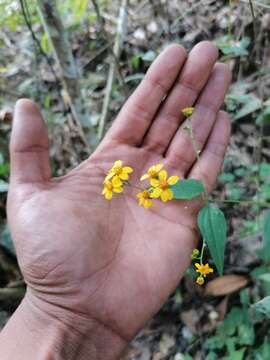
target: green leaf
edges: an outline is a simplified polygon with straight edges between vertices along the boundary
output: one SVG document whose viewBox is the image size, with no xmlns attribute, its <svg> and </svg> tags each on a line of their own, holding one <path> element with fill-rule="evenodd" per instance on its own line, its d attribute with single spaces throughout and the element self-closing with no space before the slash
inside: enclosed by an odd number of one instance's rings
<svg viewBox="0 0 270 360">
<path fill-rule="evenodd" d="M 10 168 L 10 164 L 8 163 L 2 163 L 4 164 L 0 164 L 0 176 L 7 176 L 9 174 Z"/>
<path fill-rule="evenodd" d="M 223 275 L 225 245 L 227 228 L 226 221 L 223 212 L 217 208 L 209 205 L 200 210 L 198 217 L 198 223 L 201 233 L 207 244 L 214 262 L 220 275 Z"/>
<path fill-rule="evenodd" d="M 88 5 L 88 0 L 75 0 L 74 5 L 74 13 L 76 21 L 79 22 L 85 13 Z"/>
<path fill-rule="evenodd" d="M 246 350 L 246 348 L 242 348 L 242 349 L 235 351 L 231 353 L 227 356 L 222 358 L 222 360 L 240 360 L 244 359 L 244 354 Z"/>
<path fill-rule="evenodd" d="M 174 185 L 170 186 L 170 187 L 173 192 L 175 200 L 176 199 L 192 199 L 196 197 L 205 191 L 204 185 L 200 181 L 193 179 L 185 179 L 179 181 Z"/>
<path fill-rule="evenodd" d="M 268 212 L 267 210 L 265 217 L 264 216 L 263 233 L 263 244 L 262 249 L 259 249 L 257 253 L 264 261 L 270 261 L 270 209 Z"/>
<path fill-rule="evenodd" d="M 255 340 L 255 336 L 254 327 L 250 324 L 241 324 L 238 329 L 238 344 L 243 345 L 253 345 Z"/>
<path fill-rule="evenodd" d="M 255 348 L 253 354 L 254 354 L 254 359 L 257 358 L 262 360 L 265 359 L 270 359 L 270 345 L 266 339 L 265 339 L 263 344 L 258 348 Z M 256 354 L 257 357 L 255 357 Z M 260 355 L 260 357 L 257 356 Z"/>
<path fill-rule="evenodd" d="M 256 120 L 256 124 L 267 123 L 269 123 L 270 119 L 270 106 L 267 106 L 258 116 Z"/>
<path fill-rule="evenodd" d="M 267 211 L 267 212 L 264 219 L 263 232 L 263 237 L 264 249 L 267 254 L 267 259 L 270 260 L 270 211 Z"/>
<path fill-rule="evenodd" d="M 253 307 L 255 310 L 255 311 L 263 314 L 267 316 L 268 317 L 270 317 L 270 296 L 267 296 L 258 302 L 253 305 Z"/>
<path fill-rule="evenodd" d="M 145 53 L 141 55 L 141 59 L 146 62 L 151 62 L 155 59 L 156 55 L 156 53 L 154 51 L 150 50 Z"/>
<path fill-rule="evenodd" d="M 224 172 L 220 175 L 219 175 L 218 179 L 220 182 L 227 183 L 231 183 L 235 180 L 235 176 L 231 173 L 228 173 Z"/>
<path fill-rule="evenodd" d="M 223 348 L 225 344 L 224 343 L 224 339 L 222 337 L 218 336 L 213 336 L 206 340 L 203 346 L 207 349 L 212 350 L 221 349 Z"/>
<path fill-rule="evenodd" d="M 9 184 L 6 182 L 2 180 L 0 180 L 0 193 L 3 193 L 8 191 Z"/>
<path fill-rule="evenodd" d="M 250 95 L 250 98 L 248 102 L 238 111 L 236 113 L 234 117 L 235 120 L 237 120 L 246 116 L 252 113 L 261 108 L 262 104 L 261 100 L 253 95 Z"/>
<path fill-rule="evenodd" d="M 226 316 L 223 322 L 218 328 L 218 332 L 222 335 L 230 336 L 234 335 L 237 329 L 237 327 L 241 325 L 244 321 L 244 311 L 242 308 L 238 307 L 233 307 L 229 313 Z"/>
<path fill-rule="evenodd" d="M 237 57 L 248 55 L 248 53 L 247 49 L 250 43 L 250 38 L 246 37 L 243 37 L 240 41 L 236 41 L 228 38 L 229 37 L 224 37 L 216 41 L 217 45 L 224 55 L 229 55 Z"/>
<path fill-rule="evenodd" d="M 265 163 L 261 163 L 260 166 L 259 171 L 259 175 L 262 180 L 263 180 L 268 177 L 270 176 L 270 164 Z"/>
</svg>

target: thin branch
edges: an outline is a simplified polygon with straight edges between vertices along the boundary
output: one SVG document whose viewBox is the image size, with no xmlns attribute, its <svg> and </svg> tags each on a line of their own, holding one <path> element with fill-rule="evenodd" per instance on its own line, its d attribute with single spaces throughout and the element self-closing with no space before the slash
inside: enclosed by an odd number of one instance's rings
<svg viewBox="0 0 270 360">
<path fill-rule="evenodd" d="M 104 37 L 109 45 L 109 47 L 108 47 L 113 58 L 116 64 L 117 70 L 119 77 L 120 83 L 122 88 L 124 89 L 125 95 L 127 95 L 126 85 L 121 71 L 120 68 L 119 59 L 116 55 L 112 46 L 111 47 L 112 42 L 110 39 L 105 27 L 105 20 L 101 13 L 98 3 L 96 0 L 92 0 L 92 2 L 96 12 L 98 20 L 100 24 L 101 31 Z M 119 19 L 118 17 L 118 21 L 119 23 Z"/>
<path fill-rule="evenodd" d="M 265 4 L 258 1 L 254 1 L 254 3 L 256 6 L 268 9 L 270 9 L 270 5 Z M 248 3 L 251 1 L 249 0 L 240 0 L 241 2 Z"/>
<path fill-rule="evenodd" d="M 105 126 L 107 118 L 112 89 L 114 78 L 116 65 L 117 61 L 112 61 L 110 65 L 109 70 L 106 87 L 104 100 L 102 110 L 101 116 L 99 124 L 98 134 L 98 138 L 101 139 L 104 133 Z M 125 33 L 127 13 L 126 9 L 127 5 L 127 0 L 122 0 L 118 18 L 117 30 L 116 33 L 114 46 L 113 50 L 114 58 L 119 59 L 120 54 Z"/>
<path fill-rule="evenodd" d="M 51 60 L 43 50 L 39 40 L 36 36 L 33 30 L 30 18 L 28 17 L 29 13 L 27 5 L 26 0 L 20 0 L 20 3 L 22 11 L 23 16 L 26 24 L 29 30 L 32 37 L 34 43 L 38 48 L 40 53 L 45 59 L 55 79 L 56 83 L 58 83 L 58 78 L 51 63 Z M 60 90 L 59 93 L 60 95 Z"/>
<path fill-rule="evenodd" d="M 85 100 L 80 87 L 80 78 L 77 66 L 70 45 L 67 32 L 62 22 L 57 6 L 56 0 L 37 0 L 37 9 L 42 23 L 48 37 L 52 45 L 55 59 L 59 70 L 59 74 L 63 88 L 63 99 L 71 111 L 73 119 L 76 124 L 79 134 L 85 145 L 87 145 L 87 141 L 83 129 L 83 125 L 89 126 L 90 115 L 86 107 Z"/>
</svg>

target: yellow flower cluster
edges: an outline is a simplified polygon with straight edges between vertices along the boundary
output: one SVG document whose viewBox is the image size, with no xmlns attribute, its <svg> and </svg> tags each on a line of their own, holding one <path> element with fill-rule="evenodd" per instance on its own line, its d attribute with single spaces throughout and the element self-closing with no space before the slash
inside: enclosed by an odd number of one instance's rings
<svg viewBox="0 0 270 360">
<path fill-rule="evenodd" d="M 182 113 L 185 117 L 189 117 L 193 114 L 194 110 L 194 107 L 189 107 L 182 109 L 181 113 L 182 111 Z"/>
<path fill-rule="evenodd" d="M 208 263 L 205 264 L 205 265 L 197 263 L 195 263 L 195 267 L 197 268 L 196 272 L 198 272 L 200 274 L 196 281 L 198 285 L 203 285 L 205 280 L 204 279 L 209 273 L 213 273 L 214 270 L 210 267 Z"/>
<path fill-rule="evenodd" d="M 132 168 L 128 166 L 123 166 L 122 162 L 121 160 L 117 160 L 109 171 L 105 178 L 104 183 L 103 182 L 104 186 L 102 193 L 107 200 L 111 200 L 113 196 L 113 193 L 119 193 L 123 192 L 123 181 L 127 181 L 129 178 L 129 174 L 133 172 Z"/>
<path fill-rule="evenodd" d="M 150 183 L 150 187 L 147 191 L 147 195 L 144 190 L 143 193 L 148 196 L 147 207 L 151 207 L 153 203 L 149 199 L 156 199 L 160 198 L 164 202 L 166 202 L 173 199 L 173 193 L 171 189 L 170 190 L 170 185 L 176 184 L 179 180 L 179 176 L 172 176 L 168 177 L 167 171 L 163 169 L 163 164 L 156 164 L 148 169 L 147 173 L 142 176 L 140 180 L 142 181 L 147 179 Z M 143 196 L 141 192 L 137 195 L 139 199 Z M 145 203 L 141 202 L 140 206 L 141 204 L 146 208 Z M 151 205 L 149 204 L 149 200 L 151 203 Z"/>
<path fill-rule="evenodd" d="M 167 171 L 163 169 L 163 164 L 156 164 L 149 168 L 146 174 L 142 175 L 140 179 L 141 181 L 148 180 L 150 186 L 146 188 L 142 188 L 140 192 L 136 195 L 138 199 L 139 204 L 147 209 L 154 205 L 152 199 L 161 199 L 162 202 L 166 202 L 173 199 L 173 193 L 169 186 L 176 184 L 179 180 L 179 176 L 172 176 L 168 177 Z M 122 160 L 116 160 L 112 168 L 108 172 L 105 178 L 103 185 L 104 185 L 102 193 L 107 200 L 111 200 L 113 196 L 113 193 L 119 193 L 123 192 L 124 185 L 128 185 L 133 186 L 128 182 L 129 178 L 129 174 L 133 172 L 133 169 L 129 166 L 123 166 Z"/>
</svg>

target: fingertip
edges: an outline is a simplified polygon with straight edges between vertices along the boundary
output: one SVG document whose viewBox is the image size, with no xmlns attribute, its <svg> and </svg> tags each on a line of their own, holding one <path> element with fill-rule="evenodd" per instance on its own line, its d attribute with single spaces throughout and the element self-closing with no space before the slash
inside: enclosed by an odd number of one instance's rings
<svg viewBox="0 0 270 360">
<path fill-rule="evenodd" d="M 27 112 L 40 112 L 39 108 L 35 102 L 30 99 L 26 98 L 22 98 L 18 100 L 17 99 L 15 106 L 15 115 L 17 111 L 18 112 L 22 112 L 20 111 Z"/>
<path fill-rule="evenodd" d="M 219 51 L 217 47 L 213 42 L 206 40 L 205 40 L 196 44 L 192 50 L 192 52 L 196 51 L 203 53 L 207 53 L 209 57 L 210 56 L 215 59 L 217 59 L 219 55 Z"/>
<path fill-rule="evenodd" d="M 164 51 L 168 51 L 169 52 L 176 57 L 187 57 L 187 50 L 181 44 L 175 43 L 173 43 L 165 47 Z"/>
<path fill-rule="evenodd" d="M 35 102 L 31 100 L 26 98 L 22 98 L 17 101 L 15 105 L 14 113 L 14 117 L 10 145 L 11 149 L 19 150 L 26 148 L 31 144 L 38 144 L 44 147 L 48 147 L 48 143 L 47 130 L 40 110 L 38 106 Z"/>
</svg>

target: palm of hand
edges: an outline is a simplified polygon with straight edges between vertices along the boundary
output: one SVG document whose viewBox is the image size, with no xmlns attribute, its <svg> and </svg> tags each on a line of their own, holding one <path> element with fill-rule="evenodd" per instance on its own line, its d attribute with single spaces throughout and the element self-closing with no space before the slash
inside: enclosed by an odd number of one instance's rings
<svg viewBox="0 0 270 360">
<path fill-rule="evenodd" d="M 228 137 L 228 123 L 224 119 L 225 114 L 219 116 L 214 129 L 205 149 L 212 150 L 201 157 L 201 164 L 197 164 L 191 169 L 195 159 L 192 147 L 183 133 L 177 136 L 190 154 L 186 155 L 188 167 L 184 167 L 170 156 L 164 156 L 164 151 L 156 151 L 156 147 L 150 143 L 143 146 L 137 146 L 129 141 L 129 129 L 122 119 L 129 108 L 123 110 L 111 131 L 92 157 L 64 177 L 45 181 L 20 181 L 19 186 L 12 186 L 9 198 L 9 217 L 20 264 L 26 280 L 33 295 L 44 301 L 97 320 L 125 338 L 131 338 L 149 317 L 156 312 L 179 281 L 189 263 L 190 253 L 197 240 L 196 215 L 201 205 L 198 200 L 190 202 L 178 202 L 174 201 L 164 204 L 158 200 L 150 211 L 138 206 L 134 190 L 126 188 L 124 194 L 115 194 L 112 201 L 106 201 L 101 194 L 104 176 L 115 160 L 120 159 L 127 165 L 132 166 L 135 170 L 131 177 L 132 182 L 140 186 L 137 179 L 153 164 L 163 162 L 169 173 L 184 177 L 190 170 L 190 176 L 200 178 L 205 182 L 209 190 L 212 186 L 221 164 Z M 197 135 L 201 144 L 205 143 L 212 126 L 207 125 L 209 130 Z M 140 117 L 140 113 L 132 112 L 125 121 L 130 123 Z M 205 176 L 209 158 L 211 153 L 213 173 Z M 136 107 L 142 109 L 144 105 L 141 99 L 137 99 Z M 204 43 L 208 48 L 208 61 L 214 47 Z M 229 78 L 224 68 L 219 68 L 219 74 L 224 73 L 223 78 Z M 223 98 L 226 88 L 223 81 L 220 98 Z M 152 77 L 159 65 L 158 61 L 152 68 Z M 180 51 L 179 46 L 167 51 L 167 58 L 170 51 Z M 163 133 L 167 149 L 169 136 Z M 175 68 L 179 67 L 179 61 L 174 60 Z M 155 112 L 155 103 L 148 105 Z M 130 99 L 127 107 L 135 106 Z M 218 112 L 221 100 L 215 104 Z M 221 125 L 226 133 L 220 134 Z M 209 71 L 211 87 L 211 76 L 212 65 Z M 134 134 L 138 133 L 142 130 L 134 129 Z M 212 81 L 217 87 L 217 79 Z M 138 138 L 142 139 L 142 135 L 138 134 Z M 152 111 L 148 108 L 147 115 Z"/>
</svg>

